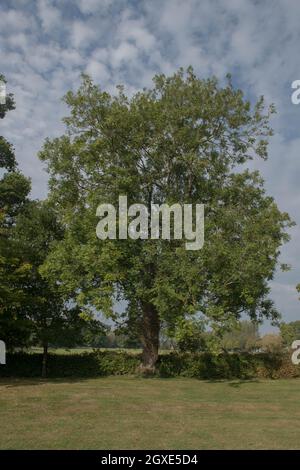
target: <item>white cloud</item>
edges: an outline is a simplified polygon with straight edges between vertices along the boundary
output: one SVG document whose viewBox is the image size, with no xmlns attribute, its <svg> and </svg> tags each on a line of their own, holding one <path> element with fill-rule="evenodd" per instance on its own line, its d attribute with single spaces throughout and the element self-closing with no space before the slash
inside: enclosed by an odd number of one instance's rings
<svg viewBox="0 0 300 470">
<path fill-rule="evenodd" d="M 71 44 L 76 48 L 84 48 L 87 46 L 96 39 L 97 35 L 97 30 L 96 30 L 92 28 L 87 24 L 83 21 L 79 21 L 77 20 L 75 21 L 74 21 L 71 27 L 71 35 L 70 33 Z"/>
<path fill-rule="evenodd" d="M 118 47 L 111 49 L 109 58 L 110 64 L 114 67 L 119 67 L 122 65 L 128 65 L 130 61 L 131 62 L 137 59 L 138 53 L 138 48 L 134 45 L 126 41 L 118 45 Z"/>
<path fill-rule="evenodd" d="M 34 19 L 20 11 L 12 10 L 2 11 L 0 17 L 0 29 L 1 33 L 9 33 L 27 31 L 33 28 L 35 23 Z"/>
<path fill-rule="evenodd" d="M 48 33 L 54 31 L 58 26 L 62 26 L 61 23 L 61 15 L 59 9 L 53 6 L 53 2 L 49 0 L 38 0 L 37 7 L 38 14 L 41 21 L 43 30 Z"/>
<path fill-rule="evenodd" d="M 89 14 L 105 10 L 113 3 L 113 0 L 78 0 L 77 5 L 78 3 L 78 7 L 83 14 Z"/>
<path fill-rule="evenodd" d="M 95 60 L 90 60 L 92 61 L 89 61 L 87 66 L 85 70 L 86 73 L 90 75 L 93 79 L 95 81 L 98 83 L 103 85 L 103 82 L 107 82 L 110 76 L 106 66 L 100 62 Z"/>
<path fill-rule="evenodd" d="M 135 42 L 136 47 L 143 49 L 147 51 L 155 46 L 156 42 L 155 36 L 146 28 L 143 20 L 139 19 L 140 20 L 130 18 L 130 12 L 125 11 L 122 18 L 117 30 L 115 38 L 117 37 L 120 41 L 126 41 L 131 40 Z"/>
</svg>

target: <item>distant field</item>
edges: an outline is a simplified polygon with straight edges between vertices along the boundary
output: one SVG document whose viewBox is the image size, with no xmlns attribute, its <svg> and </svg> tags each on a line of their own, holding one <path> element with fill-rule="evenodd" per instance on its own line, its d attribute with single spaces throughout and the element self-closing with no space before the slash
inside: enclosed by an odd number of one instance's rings
<svg viewBox="0 0 300 470">
<path fill-rule="evenodd" d="M 86 352 L 92 352 L 94 349 L 102 351 L 126 351 L 132 354 L 139 354 L 143 351 L 141 349 L 111 348 L 97 348 L 88 347 L 84 348 L 70 348 L 72 349 L 64 348 L 49 348 L 49 352 L 51 353 L 58 354 L 80 354 Z M 38 353 L 42 353 L 42 348 L 37 347 L 33 347 L 29 349 L 28 348 L 27 352 Z M 162 354 L 168 353 L 171 351 L 169 350 L 160 350 L 159 353 Z"/>
<path fill-rule="evenodd" d="M 171 379 L 145 379 L 126 376 L 79 380 L 0 379 L 0 449 L 9 449 L 169 449 L 300 449 L 300 379 L 266 381 L 231 381 L 211 382 L 185 378 Z"/>
<path fill-rule="evenodd" d="M 49 352 L 51 353 L 58 354 L 80 354 L 86 352 L 91 352 L 95 349 L 100 350 L 106 350 L 106 348 L 97 348 L 87 347 L 85 348 L 49 348 Z M 27 352 L 38 353 L 42 353 L 42 348 L 38 347 L 33 347 L 29 349 L 28 348 Z M 137 349 L 131 349 L 127 351 L 129 351 L 133 353 L 137 353 L 141 351 Z M 114 350 L 119 350 L 117 349 L 111 349 Z"/>
</svg>

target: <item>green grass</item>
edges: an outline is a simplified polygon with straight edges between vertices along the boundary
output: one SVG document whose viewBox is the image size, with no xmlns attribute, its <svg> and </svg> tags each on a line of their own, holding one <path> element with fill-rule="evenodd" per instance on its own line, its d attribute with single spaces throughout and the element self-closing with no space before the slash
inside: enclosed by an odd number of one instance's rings
<svg viewBox="0 0 300 470">
<path fill-rule="evenodd" d="M 172 379 L 145 379 L 126 376 L 79 380 L 0 379 L 0 449 L 185 449 L 294 449 L 300 447 L 300 379 L 269 381 L 232 381 L 210 382 L 184 378 Z"/>
</svg>

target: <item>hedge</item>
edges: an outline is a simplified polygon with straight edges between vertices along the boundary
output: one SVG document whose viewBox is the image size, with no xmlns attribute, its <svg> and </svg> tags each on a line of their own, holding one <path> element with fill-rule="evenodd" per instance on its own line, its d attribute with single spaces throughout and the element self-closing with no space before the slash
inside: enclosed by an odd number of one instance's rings
<svg viewBox="0 0 300 470">
<path fill-rule="evenodd" d="M 290 354 L 268 354 L 264 353 L 254 354 L 241 353 L 229 354 L 224 353 L 217 355 L 209 353 L 181 353 L 172 352 L 160 356 L 157 365 L 157 375 L 163 377 L 192 377 L 200 379 L 229 379 L 272 378 L 283 378 L 300 377 L 300 367 L 292 364 Z M 123 351 L 94 351 L 87 353 L 62 355 L 50 353 L 48 358 L 47 375 L 50 378 L 77 377 L 91 377 L 115 375 L 126 375 L 135 374 L 140 361 L 140 355 L 133 354 Z M 0 365 L 0 377 L 41 377 L 42 354 L 21 353 L 7 354 L 6 365 Z"/>
</svg>

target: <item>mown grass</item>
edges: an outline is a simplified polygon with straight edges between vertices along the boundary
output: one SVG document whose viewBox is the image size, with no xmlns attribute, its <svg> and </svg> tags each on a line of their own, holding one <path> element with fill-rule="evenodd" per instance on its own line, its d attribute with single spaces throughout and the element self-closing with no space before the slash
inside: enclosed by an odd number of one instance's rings
<svg viewBox="0 0 300 470">
<path fill-rule="evenodd" d="M 230 449 L 295 449 L 300 447 L 300 379 L 268 381 L 229 381 L 211 382 L 185 378 L 167 379 L 145 379 L 127 376 L 77 380 L 0 379 L 0 449 Z"/>
</svg>

